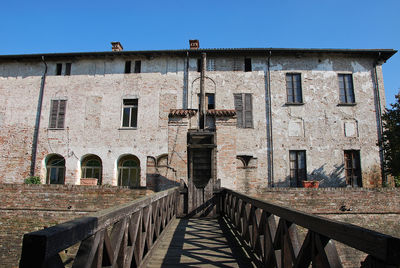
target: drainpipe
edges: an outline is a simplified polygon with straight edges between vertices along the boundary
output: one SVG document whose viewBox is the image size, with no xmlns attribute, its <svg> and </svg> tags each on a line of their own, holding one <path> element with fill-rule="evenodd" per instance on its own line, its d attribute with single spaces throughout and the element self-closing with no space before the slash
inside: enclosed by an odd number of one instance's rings
<svg viewBox="0 0 400 268">
<path fill-rule="evenodd" d="M 379 84 L 377 68 L 381 54 L 379 51 L 378 57 L 374 63 L 374 71 L 375 93 L 377 101 L 376 104 L 377 117 L 378 133 L 378 140 L 381 141 L 382 139 L 383 134 L 382 115 L 381 105 L 380 94 Z M 386 186 L 387 180 L 387 179 L 384 168 L 384 153 L 382 145 L 379 142 L 379 152 L 381 168 L 382 184 Z"/>
<path fill-rule="evenodd" d="M 183 101 L 183 109 L 188 109 L 188 92 L 189 88 L 188 84 L 189 80 L 189 51 L 187 51 L 186 54 L 186 59 L 184 73 L 184 84 Z"/>
<path fill-rule="evenodd" d="M 41 113 L 42 109 L 43 97 L 45 82 L 46 77 L 47 73 L 47 64 L 45 61 L 45 59 L 43 55 L 41 59 L 45 66 L 44 72 L 41 79 L 41 84 L 40 88 L 39 95 L 37 110 L 36 117 L 35 126 L 32 145 L 31 163 L 30 170 L 30 176 L 34 176 L 35 174 L 36 158 L 37 151 L 38 141 L 40 122 Z"/>
<path fill-rule="evenodd" d="M 267 94 L 268 98 L 267 125 L 267 136 L 269 145 L 268 148 L 269 149 L 268 154 L 269 169 L 268 172 L 268 183 L 269 187 L 274 187 L 274 180 L 273 175 L 274 175 L 273 154 L 273 144 L 272 123 L 272 111 L 271 102 L 272 104 L 271 97 L 271 83 L 270 62 L 272 54 L 272 52 L 270 49 L 267 61 Z"/>
<path fill-rule="evenodd" d="M 205 127 L 205 75 L 206 57 L 206 53 L 202 53 L 201 58 L 202 65 L 201 68 L 200 87 L 200 94 L 199 113 L 199 129 L 204 129 Z"/>
</svg>

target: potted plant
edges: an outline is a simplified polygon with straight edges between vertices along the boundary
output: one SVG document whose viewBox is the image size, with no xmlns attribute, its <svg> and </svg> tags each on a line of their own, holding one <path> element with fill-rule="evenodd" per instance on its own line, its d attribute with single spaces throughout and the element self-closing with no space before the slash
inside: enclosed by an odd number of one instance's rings
<svg viewBox="0 0 400 268">
<path fill-rule="evenodd" d="M 319 186 L 319 181 L 309 180 L 311 181 L 302 181 L 304 189 L 305 188 L 318 188 Z"/>
<path fill-rule="evenodd" d="M 97 185 L 97 180 L 98 182 L 97 178 L 81 178 L 80 183 L 80 185 L 84 185 L 88 186 L 91 185 L 89 186 Z"/>
</svg>

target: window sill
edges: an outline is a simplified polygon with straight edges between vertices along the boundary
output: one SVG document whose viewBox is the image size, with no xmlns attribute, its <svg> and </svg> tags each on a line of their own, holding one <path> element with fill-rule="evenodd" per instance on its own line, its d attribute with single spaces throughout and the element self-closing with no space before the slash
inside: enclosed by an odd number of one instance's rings
<svg viewBox="0 0 400 268">
<path fill-rule="evenodd" d="M 61 130 L 65 130 L 65 128 L 48 128 L 48 130 L 56 130 L 54 131 Z"/>
<path fill-rule="evenodd" d="M 355 106 L 358 104 L 356 103 L 338 103 L 337 106 Z"/>
<path fill-rule="evenodd" d="M 122 127 L 118 128 L 118 130 L 135 130 L 138 128 L 136 127 Z"/>
<path fill-rule="evenodd" d="M 294 103 L 288 102 L 284 104 L 286 105 L 284 106 L 301 106 L 305 104 L 306 103 L 300 102 L 296 102 Z"/>
</svg>

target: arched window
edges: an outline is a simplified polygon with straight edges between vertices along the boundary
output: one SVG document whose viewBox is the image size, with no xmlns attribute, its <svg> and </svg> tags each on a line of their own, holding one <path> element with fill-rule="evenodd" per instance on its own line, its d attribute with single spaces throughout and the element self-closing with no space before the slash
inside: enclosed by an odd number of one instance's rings
<svg viewBox="0 0 400 268">
<path fill-rule="evenodd" d="M 102 163 L 101 159 L 97 156 L 95 155 L 88 155 L 83 159 L 81 167 L 81 177 L 84 178 L 95 178 L 98 180 L 97 183 L 98 185 L 102 184 Z"/>
<path fill-rule="evenodd" d="M 65 160 L 62 156 L 58 155 L 53 155 L 47 160 L 46 167 L 47 170 L 46 181 L 47 184 L 64 184 L 65 176 Z"/>
<path fill-rule="evenodd" d="M 118 165 L 118 185 L 121 186 L 138 187 L 140 184 L 140 166 L 139 159 L 136 157 L 132 155 L 126 155 L 119 160 Z"/>
</svg>

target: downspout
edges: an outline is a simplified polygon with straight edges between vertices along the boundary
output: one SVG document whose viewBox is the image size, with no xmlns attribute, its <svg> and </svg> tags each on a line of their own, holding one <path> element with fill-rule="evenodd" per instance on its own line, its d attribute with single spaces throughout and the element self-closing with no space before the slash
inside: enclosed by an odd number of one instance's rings
<svg viewBox="0 0 400 268">
<path fill-rule="evenodd" d="M 204 129 L 205 127 L 205 119 L 206 114 L 205 103 L 205 75 L 206 57 L 206 53 L 202 53 L 201 56 L 201 69 L 200 88 L 200 94 L 199 113 L 199 129 Z"/>
<path fill-rule="evenodd" d="M 45 69 L 41 79 L 41 84 L 40 88 L 39 95 L 37 110 L 36 117 L 35 126 L 32 145 L 31 163 L 30 170 L 30 176 L 35 176 L 36 157 L 38 144 L 38 140 L 40 123 L 41 113 L 42 109 L 43 97 L 45 83 L 47 72 L 47 64 L 45 61 L 45 59 L 43 55 L 41 59 L 45 66 Z"/>
<path fill-rule="evenodd" d="M 378 130 L 379 152 L 381 168 L 382 184 L 382 185 L 386 185 L 387 181 L 387 179 L 384 168 L 384 153 L 383 148 L 380 142 L 381 142 L 383 134 L 382 115 L 381 105 L 380 94 L 379 84 L 377 68 L 381 54 L 379 51 L 378 57 L 374 63 L 374 74 L 375 86 L 377 102 L 377 118 Z"/>
<path fill-rule="evenodd" d="M 272 105 L 271 96 L 271 81 L 270 64 L 270 60 L 272 55 L 272 51 L 270 49 L 267 62 L 267 90 L 268 100 L 267 131 L 269 145 L 268 148 L 268 160 L 269 164 L 268 177 L 268 181 L 269 187 L 274 187 L 274 180 L 273 176 L 274 174 L 274 170 L 273 159 L 274 161 L 273 152 L 273 143 L 272 122 L 272 110 L 271 103 Z"/>
<path fill-rule="evenodd" d="M 187 51 L 186 54 L 186 59 L 184 73 L 184 84 L 183 101 L 183 109 L 188 109 L 188 97 L 189 83 L 188 85 L 189 79 L 189 51 Z"/>
</svg>

